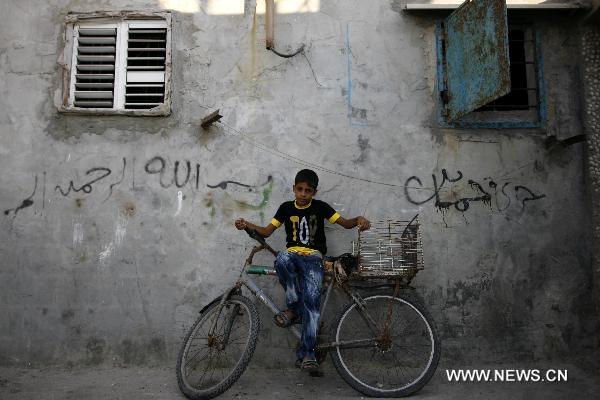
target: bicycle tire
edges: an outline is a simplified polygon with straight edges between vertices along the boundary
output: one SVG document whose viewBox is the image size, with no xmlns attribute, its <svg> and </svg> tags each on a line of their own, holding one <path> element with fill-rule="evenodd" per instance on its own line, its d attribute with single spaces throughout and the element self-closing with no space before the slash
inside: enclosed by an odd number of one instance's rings
<svg viewBox="0 0 600 400">
<path fill-rule="evenodd" d="M 260 323 L 259 314 L 253 302 L 246 297 L 239 295 L 232 295 L 226 302 L 218 318 L 215 331 L 217 333 L 210 342 L 208 332 L 215 321 L 220 302 L 216 300 L 206 308 L 188 331 L 183 342 L 178 356 L 176 369 L 178 385 L 182 393 L 191 400 L 205 400 L 213 398 L 225 392 L 236 382 L 245 370 L 251 359 L 255 350 L 258 338 Z M 224 338 L 225 325 L 229 323 L 234 311 L 235 315 L 232 322 L 231 335 L 228 342 L 223 349 L 219 341 Z M 203 372 L 199 382 L 193 383 L 191 377 L 191 373 L 199 370 Z M 239 350 L 239 356 L 228 357 L 227 350 Z M 247 330 L 246 338 L 236 339 L 235 335 Z M 205 349 L 208 355 L 198 359 L 198 355 Z M 218 370 L 223 370 L 216 379 L 211 379 Z M 193 346 L 201 351 L 192 354 Z M 194 362 L 192 368 L 188 370 L 190 362 Z M 206 375 L 207 383 L 202 382 Z M 247 320 L 247 327 L 242 326 Z"/>
<path fill-rule="evenodd" d="M 439 361 L 441 346 L 435 325 L 427 309 L 418 301 L 405 294 L 395 298 L 388 294 L 376 294 L 364 298 L 366 309 L 379 325 L 383 325 L 387 314 L 388 300 L 393 299 L 393 312 L 390 326 L 392 343 L 387 349 L 379 344 L 371 347 L 351 348 L 335 347 L 330 351 L 333 364 L 340 375 L 350 386 L 359 392 L 371 397 L 404 397 L 419 391 L 432 377 Z M 353 302 L 346 306 L 338 315 L 332 324 L 331 341 L 336 342 L 374 337 L 364 319 L 357 310 L 357 304 Z M 376 373 L 371 373 L 367 368 L 371 368 Z"/>
</svg>

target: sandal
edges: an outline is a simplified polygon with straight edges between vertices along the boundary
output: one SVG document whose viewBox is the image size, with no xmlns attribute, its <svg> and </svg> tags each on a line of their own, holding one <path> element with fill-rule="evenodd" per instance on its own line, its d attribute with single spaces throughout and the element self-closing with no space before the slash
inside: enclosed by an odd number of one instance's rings
<svg viewBox="0 0 600 400">
<path fill-rule="evenodd" d="M 301 362 L 300 369 L 303 371 L 311 372 L 316 371 L 318 371 L 319 367 L 318 361 L 314 360 L 305 360 Z"/>
<path fill-rule="evenodd" d="M 294 312 L 288 309 L 285 310 L 279 313 L 274 316 L 274 323 L 279 327 L 286 328 L 290 326 L 295 323 L 298 319 L 298 318 Z"/>
</svg>

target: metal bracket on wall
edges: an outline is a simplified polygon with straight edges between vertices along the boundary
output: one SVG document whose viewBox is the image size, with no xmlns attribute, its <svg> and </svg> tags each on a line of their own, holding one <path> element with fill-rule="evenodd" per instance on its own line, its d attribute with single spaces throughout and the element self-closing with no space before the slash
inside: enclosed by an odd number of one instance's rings
<svg viewBox="0 0 600 400">
<path fill-rule="evenodd" d="M 201 120 L 201 127 L 204 129 L 208 129 L 211 124 L 220 120 L 223 116 L 219 114 L 220 109 L 217 109 L 217 110 L 205 117 Z"/>
<path fill-rule="evenodd" d="M 586 135 L 581 133 L 580 135 L 576 135 L 563 140 L 558 140 L 556 136 L 554 135 L 547 137 L 545 141 L 545 145 L 548 150 L 553 150 L 558 147 L 561 148 L 565 148 L 574 144 L 582 142 L 586 140 Z"/>
</svg>

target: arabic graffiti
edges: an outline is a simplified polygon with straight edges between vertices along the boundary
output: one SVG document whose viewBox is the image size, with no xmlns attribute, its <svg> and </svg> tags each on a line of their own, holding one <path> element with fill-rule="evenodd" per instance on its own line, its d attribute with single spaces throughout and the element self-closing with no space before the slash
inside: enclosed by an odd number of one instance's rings
<svg viewBox="0 0 600 400">
<path fill-rule="evenodd" d="M 250 185 L 231 180 L 222 181 L 218 184 L 214 185 L 207 184 L 206 186 L 209 188 L 219 188 L 225 190 L 229 184 L 235 185 L 251 189 L 254 189 L 266 185 L 272 181 L 272 177 L 273 176 L 269 175 L 266 182 L 264 184 L 260 185 Z"/>
<path fill-rule="evenodd" d="M 173 172 L 170 181 L 164 178 L 167 173 L 167 163 L 164 157 L 160 156 L 155 156 L 148 160 L 144 167 L 145 172 L 150 175 L 159 174 L 159 185 L 164 188 L 168 188 L 174 185 L 178 188 L 182 188 L 190 182 L 192 174 L 192 163 L 187 159 L 182 163 L 186 166 L 181 169 L 182 162 L 178 160 L 174 162 Z M 84 174 L 89 179 L 80 184 L 76 184 L 75 180 L 71 180 L 65 188 L 58 183 L 55 187 L 55 191 L 59 192 L 64 198 L 72 193 L 77 193 L 90 194 L 94 189 L 94 185 L 99 184 L 113 173 L 112 169 L 107 166 L 89 168 Z M 127 167 L 127 158 L 123 156 L 120 171 L 120 177 L 115 181 L 109 185 L 107 196 L 104 201 L 108 200 L 111 196 L 115 187 L 122 183 L 125 179 Z M 200 177 L 200 163 L 195 163 L 195 187 L 198 188 Z M 132 187 L 135 187 L 135 171 L 132 169 L 131 173 L 132 177 Z"/>
<path fill-rule="evenodd" d="M 419 205 L 434 202 L 435 207 L 442 211 L 453 209 L 463 213 L 467 211 L 478 202 L 502 212 L 508 209 L 514 203 L 523 211 L 530 202 L 542 200 L 546 195 L 520 183 L 515 184 L 504 179 L 496 181 L 490 177 L 479 180 L 466 179 L 460 169 L 450 174 L 447 169 L 442 169 L 441 174 L 431 173 L 431 183 L 424 181 L 421 177 L 414 175 L 406 179 L 403 189 L 406 198 L 411 204 Z M 108 165 L 95 166 L 84 171 L 84 179 L 70 179 L 67 185 L 60 183 L 54 185 L 54 192 L 64 198 L 74 194 L 87 195 L 96 191 L 99 185 L 103 185 L 106 194 L 103 203 L 112 196 L 114 189 L 130 177 L 132 190 L 135 189 L 135 157 L 130 164 L 126 157 L 121 157 L 121 165 L 114 169 Z M 186 187 L 199 190 L 201 178 L 201 164 L 186 159 L 169 162 L 163 155 L 157 155 L 148 159 L 143 165 L 143 170 L 148 177 L 156 176 L 160 187 L 181 189 Z M 273 186 L 273 177 L 269 175 L 265 183 L 252 184 L 242 183 L 235 180 L 225 180 L 212 184 L 205 184 L 208 189 L 220 189 L 228 193 L 230 186 L 242 188 L 263 195 L 252 202 L 233 197 L 226 193 L 235 207 L 256 211 L 262 215 L 270 197 Z M 33 189 L 30 195 L 17 206 L 3 211 L 6 216 L 13 212 L 16 217 L 19 211 L 32 206 L 38 187 L 38 175 L 35 175 Z M 46 171 L 44 171 L 42 182 L 42 210 L 46 201 Z"/>
<path fill-rule="evenodd" d="M 214 185 L 207 184 L 206 187 L 213 189 L 219 188 L 226 191 L 229 184 L 230 185 L 246 188 L 250 191 L 257 191 L 262 188 L 261 192 L 262 198 L 258 204 L 254 204 L 231 197 L 231 198 L 239 208 L 256 211 L 260 212 L 259 213 L 261 224 L 264 220 L 264 211 L 267 205 L 271 195 L 273 187 L 273 177 L 269 175 L 265 183 L 256 185 L 250 185 L 231 180 L 222 181 Z M 211 215 L 214 215 L 215 211 L 214 206 L 211 200 L 208 205 L 211 207 Z"/>
<path fill-rule="evenodd" d="M 58 196 L 67 197 L 77 194 L 81 196 L 91 194 L 96 191 L 99 185 L 105 185 L 106 191 L 106 196 L 102 203 L 106 202 L 112 195 L 115 188 L 123 183 L 128 175 L 131 179 L 131 189 L 135 191 L 135 156 L 131 164 L 126 157 L 122 157 L 121 166 L 114 169 L 108 165 L 95 166 L 86 170 L 83 174 L 83 179 L 74 178 L 69 180 L 67 184 L 59 182 L 54 185 L 54 191 Z M 200 185 L 201 167 L 199 163 L 193 163 L 189 160 L 176 160 L 171 169 L 163 156 L 153 156 L 144 165 L 144 170 L 149 175 L 159 175 L 159 183 L 161 187 L 166 188 L 173 186 L 180 189 L 186 186 L 198 189 Z M 33 198 L 36 194 L 38 189 L 38 175 L 34 175 L 33 192 L 16 207 L 4 210 L 4 216 L 12 213 L 16 216 L 20 210 L 30 207 L 34 204 Z M 43 171 L 43 178 L 41 184 L 41 209 L 45 208 L 47 195 L 46 188 L 47 171 Z M 77 199 L 79 203 L 83 199 Z M 112 175 L 116 177 L 111 179 Z"/>
<path fill-rule="evenodd" d="M 11 211 L 13 212 L 15 216 L 16 216 L 19 210 L 32 206 L 34 203 L 32 199 L 35 194 L 37 190 L 38 183 L 38 179 L 37 175 L 35 175 L 34 182 L 34 187 L 33 191 L 30 196 L 29 195 L 26 199 L 22 200 L 21 204 L 13 209 L 8 209 L 4 211 L 4 215 L 9 215 Z"/>
<path fill-rule="evenodd" d="M 110 168 L 102 167 L 95 167 L 86 171 L 85 174 L 86 175 L 94 174 L 95 172 L 102 171 L 103 173 L 86 183 L 79 187 L 80 188 L 75 187 L 73 180 L 71 180 L 67 189 L 63 190 L 60 185 L 56 185 L 55 190 L 59 191 L 62 196 L 68 196 L 72 192 L 78 192 L 82 191 L 87 194 L 91 193 L 93 189 L 93 184 L 109 176 L 112 172 Z"/>
<path fill-rule="evenodd" d="M 226 191 L 231 187 L 240 187 L 259 196 L 255 201 L 250 201 L 233 197 L 225 193 L 235 207 L 256 211 L 262 216 L 265 208 L 269 200 L 273 185 L 273 177 L 269 175 L 264 183 L 254 184 L 247 184 L 232 180 L 227 180 L 213 185 L 202 182 L 202 175 L 201 164 L 188 159 L 170 160 L 162 155 L 156 155 L 148 158 L 138 166 L 146 180 L 147 184 L 157 183 L 162 188 L 176 189 L 179 196 L 183 188 L 201 190 L 204 184 L 209 190 L 220 189 Z M 66 198 L 74 197 L 79 209 L 83 203 L 85 196 L 100 193 L 104 198 L 101 203 L 106 202 L 113 194 L 119 185 L 124 186 L 128 180 L 131 191 L 140 185 L 140 175 L 136 173 L 136 158 L 121 157 L 118 167 L 108 163 L 93 166 L 84 170 L 80 173 L 75 173 L 75 177 L 64 178 L 54 182 L 48 182 L 48 188 L 54 188 L 53 192 L 55 196 Z M 4 210 L 4 215 L 17 214 L 24 208 L 31 207 L 34 203 L 34 196 L 39 193 L 40 200 L 35 202 L 41 204 L 40 209 L 44 209 L 48 197 L 46 193 L 47 179 L 47 171 L 43 171 L 40 187 L 38 183 L 38 175 L 35 175 L 33 189 L 30 195 L 22 201 L 19 206 Z M 216 212 L 213 208 L 211 216 Z"/>
<path fill-rule="evenodd" d="M 423 185 L 423 181 L 417 176 L 412 176 L 407 179 L 404 185 L 404 193 L 408 201 L 416 205 L 422 205 L 435 199 L 435 207 L 443 211 L 446 211 L 453 207 L 458 211 L 463 212 L 467 211 L 470 207 L 472 203 L 480 202 L 491 208 L 493 198 L 495 201 L 495 205 L 498 211 L 504 211 L 511 205 L 511 196 L 507 193 L 506 188 L 511 186 L 511 182 L 504 182 L 498 194 L 498 183 L 490 178 L 483 178 L 483 184 L 471 179 L 467 180 L 468 185 L 474 193 L 467 196 L 459 196 L 453 188 L 450 190 L 446 184 L 451 184 L 459 182 L 463 179 L 463 174 L 458 169 L 453 177 L 449 175 L 446 169 L 442 169 L 441 174 L 441 182 L 438 182 L 438 177 L 435 173 L 431 175 L 432 187 L 428 188 Z M 523 185 L 515 185 L 513 188 L 515 198 L 520 201 L 523 209 L 525 209 L 525 202 L 537 200 L 544 198 L 545 194 L 537 193 L 533 190 Z M 419 192 L 432 190 L 433 194 L 424 198 L 419 198 Z M 520 196 L 519 193 L 526 193 Z M 502 196 L 503 200 L 498 199 Z M 501 206 L 502 202 L 506 203 Z"/>
<path fill-rule="evenodd" d="M 113 188 L 123 182 L 123 181 L 125 177 L 125 173 L 127 162 L 125 157 L 124 156 L 122 160 L 123 164 L 121 178 L 117 181 L 113 183 L 109 186 L 109 192 L 107 196 L 104 201 L 104 202 L 109 199 L 112 194 L 113 190 Z"/>
<path fill-rule="evenodd" d="M 189 183 L 192 172 L 191 162 L 189 160 L 185 160 L 185 172 L 181 175 L 186 177 L 180 181 L 180 161 L 178 160 L 174 162 L 173 171 L 170 181 L 165 182 L 164 178 L 167 171 L 167 161 L 161 156 L 155 156 L 146 163 L 144 168 L 146 173 L 153 175 L 158 173 L 159 177 L 159 183 L 162 188 L 170 188 L 173 184 L 178 188 L 182 188 Z M 195 163 L 195 188 L 198 189 L 200 177 L 200 163 Z"/>
<path fill-rule="evenodd" d="M 518 185 L 514 187 L 515 193 L 517 196 L 519 192 L 519 190 L 525 191 L 528 193 L 527 197 L 523 197 L 522 200 L 522 207 L 525 208 L 525 202 L 527 201 L 531 201 L 540 199 L 545 197 L 545 194 L 537 194 L 533 193 L 530 189 L 526 187 L 521 185 Z"/>
</svg>

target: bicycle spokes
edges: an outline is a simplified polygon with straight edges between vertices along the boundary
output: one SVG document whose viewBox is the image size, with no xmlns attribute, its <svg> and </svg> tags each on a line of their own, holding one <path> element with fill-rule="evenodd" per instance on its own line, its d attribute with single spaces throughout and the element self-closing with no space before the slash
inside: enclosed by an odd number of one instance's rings
<svg viewBox="0 0 600 400">
<path fill-rule="evenodd" d="M 390 396 L 411 393 L 428 380 L 437 363 L 439 353 L 436 348 L 436 338 L 433 328 L 423 313 L 412 304 L 401 298 L 389 295 L 376 295 L 365 298 L 363 306 L 353 303 L 343 312 L 335 323 L 332 339 L 337 345 L 332 354 L 334 364 L 344 379 L 359 391 L 372 396 Z M 379 322 L 382 329 L 374 335 L 369 319 Z"/>
<path fill-rule="evenodd" d="M 186 360 L 183 370 L 184 377 L 195 388 L 209 387 L 224 379 L 239 360 L 247 344 L 249 324 L 246 313 L 240 305 L 226 302 L 221 311 L 217 306 L 207 315 L 203 324 L 199 324 L 189 341 Z"/>
</svg>

